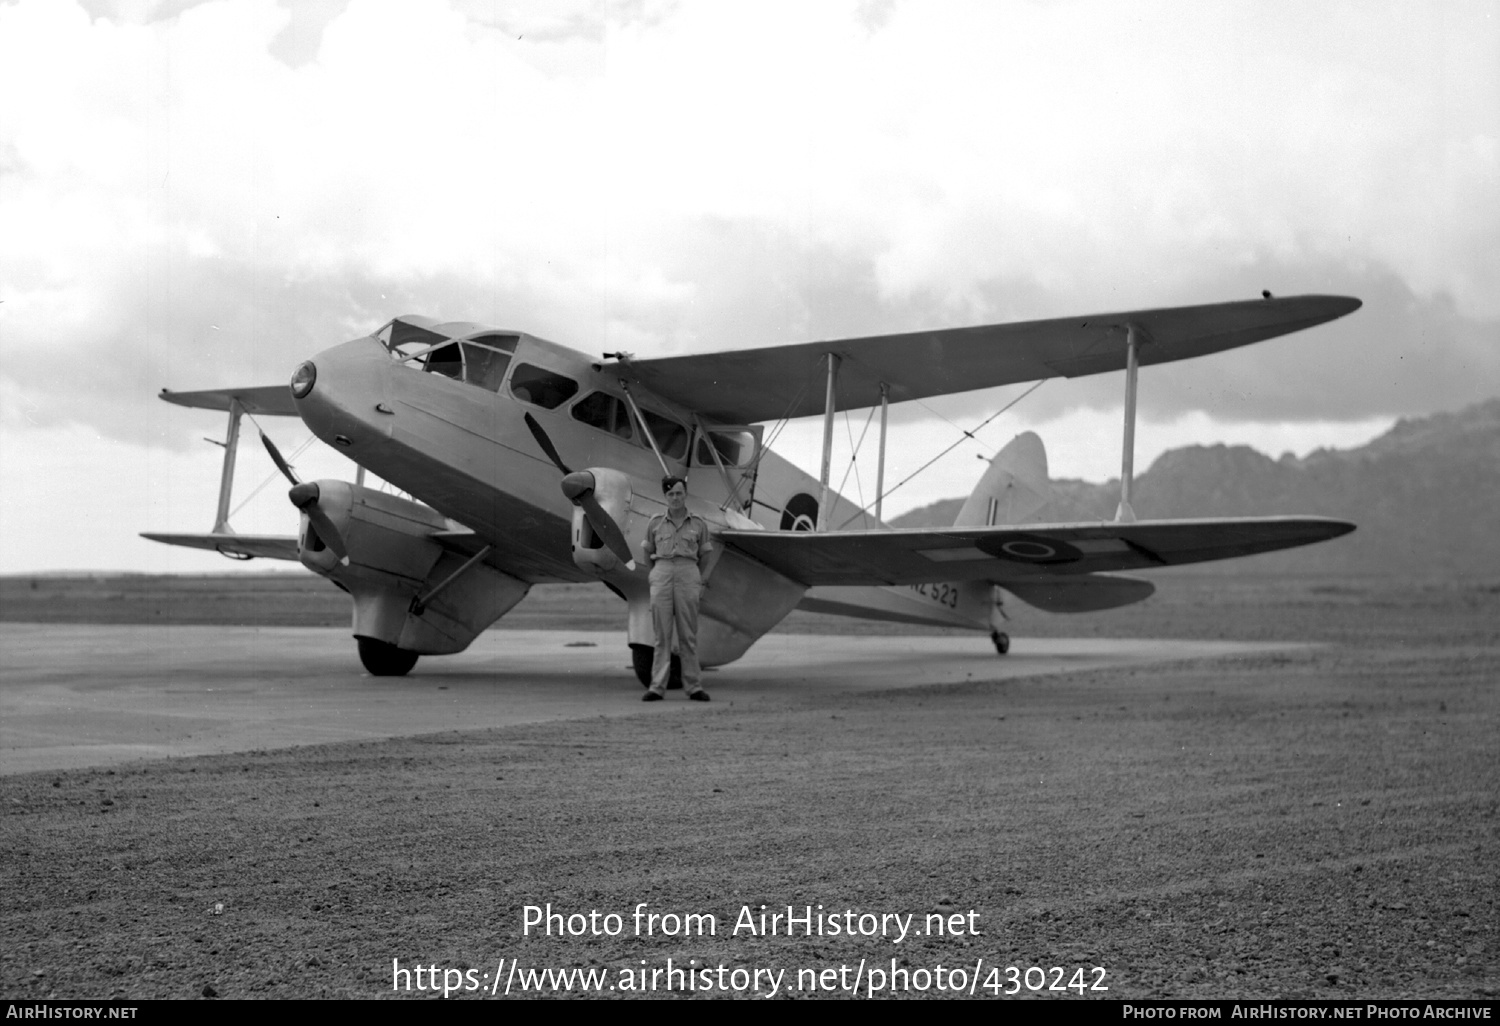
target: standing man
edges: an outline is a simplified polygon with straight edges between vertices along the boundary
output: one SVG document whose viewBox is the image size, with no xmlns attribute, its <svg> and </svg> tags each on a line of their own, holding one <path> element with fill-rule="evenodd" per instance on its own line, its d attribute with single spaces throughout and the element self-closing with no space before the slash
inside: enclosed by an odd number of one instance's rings
<svg viewBox="0 0 1500 1026">
<path fill-rule="evenodd" d="M 698 613 L 703 574 L 707 571 L 711 548 L 707 521 L 686 511 L 686 479 L 670 475 L 661 480 L 668 512 L 651 519 L 642 548 L 651 566 L 649 578 L 655 644 L 651 685 L 643 697 L 644 702 L 664 699 L 670 673 L 672 637 L 675 629 L 684 687 L 692 701 L 710 701 L 709 695 L 701 687 L 701 671 L 696 652 Z"/>
</svg>

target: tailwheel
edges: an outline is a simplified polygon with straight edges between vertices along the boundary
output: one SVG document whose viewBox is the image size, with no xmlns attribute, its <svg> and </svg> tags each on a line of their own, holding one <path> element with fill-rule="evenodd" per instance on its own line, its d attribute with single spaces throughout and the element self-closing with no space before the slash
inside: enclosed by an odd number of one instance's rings
<svg viewBox="0 0 1500 1026">
<path fill-rule="evenodd" d="M 361 662 L 369 673 L 374 676 L 404 676 L 413 668 L 418 659 L 418 653 L 402 649 L 377 639 L 366 637 L 356 637 Z"/>
<path fill-rule="evenodd" d="M 654 656 L 654 647 L 641 644 L 630 644 L 634 672 L 643 687 L 650 687 Z M 682 689 L 680 656 L 674 654 L 671 658 L 668 686 L 669 690 Z"/>
<path fill-rule="evenodd" d="M 1010 651 L 1011 639 L 1007 633 L 996 630 L 992 630 L 991 635 L 991 639 L 999 655 L 1005 655 Z"/>
</svg>

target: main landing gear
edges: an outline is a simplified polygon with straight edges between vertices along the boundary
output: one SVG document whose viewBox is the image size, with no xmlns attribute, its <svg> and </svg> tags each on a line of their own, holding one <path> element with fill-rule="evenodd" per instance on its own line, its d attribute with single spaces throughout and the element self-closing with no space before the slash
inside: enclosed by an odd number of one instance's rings
<svg viewBox="0 0 1500 1026">
<path fill-rule="evenodd" d="M 638 679 L 643 687 L 650 687 L 654 656 L 654 647 L 642 644 L 631 644 L 632 665 Z M 682 688 L 681 666 L 680 657 L 674 653 L 671 657 L 668 690 Z"/>
<path fill-rule="evenodd" d="M 361 662 L 372 676 L 404 676 L 413 668 L 418 659 L 418 653 L 402 649 L 377 639 L 366 637 L 356 637 Z"/>
<path fill-rule="evenodd" d="M 1010 651 L 1011 639 L 1007 633 L 997 630 L 992 630 L 990 636 L 998 654 L 1004 656 Z"/>
</svg>

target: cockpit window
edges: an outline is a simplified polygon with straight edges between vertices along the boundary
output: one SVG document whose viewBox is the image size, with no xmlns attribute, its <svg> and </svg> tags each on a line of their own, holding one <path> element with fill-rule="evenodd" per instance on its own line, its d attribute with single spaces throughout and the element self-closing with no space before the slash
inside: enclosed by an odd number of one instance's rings
<svg viewBox="0 0 1500 1026">
<path fill-rule="evenodd" d="M 510 361 L 510 354 L 471 342 L 461 343 L 464 360 L 464 380 L 493 392 L 498 392 L 506 370 Z"/>
<path fill-rule="evenodd" d="M 549 409 L 555 409 L 578 392 L 579 385 L 572 379 L 530 364 L 522 363 L 517 366 L 511 376 L 510 391 L 517 399 Z"/>
<path fill-rule="evenodd" d="M 426 318 L 410 316 L 394 319 L 379 330 L 374 336 L 398 359 L 407 357 L 441 342 L 447 337 L 429 327 L 433 322 Z"/>
<path fill-rule="evenodd" d="M 518 335 L 490 333 L 446 341 L 447 336 L 397 319 L 377 333 L 376 338 L 384 343 L 396 360 L 418 366 L 427 373 L 435 373 L 481 387 L 492 392 L 498 392 L 519 339 Z"/>
<path fill-rule="evenodd" d="M 571 413 L 575 419 L 628 441 L 635 437 L 629 409 L 620 399 L 607 393 L 596 391 L 587 395 L 573 406 Z"/>
<path fill-rule="evenodd" d="M 436 373 L 458 380 L 463 378 L 463 364 L 459 346 L 455 343 L 432 350 L 419 358 L 427 372 Z"/>
<path fill-rule="evenodd" d="M 505 334 L 491 333 L 472 337 L 469 341 L 509 353 L 513 353 L 519 341 L 519 336 L 512 334 Z"/>
</svg>

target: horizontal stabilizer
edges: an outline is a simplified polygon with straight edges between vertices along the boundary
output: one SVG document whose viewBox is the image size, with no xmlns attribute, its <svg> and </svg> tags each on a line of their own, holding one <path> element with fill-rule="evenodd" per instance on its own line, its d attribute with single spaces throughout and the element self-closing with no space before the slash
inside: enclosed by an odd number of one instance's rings
<svg viewBox="0 0 1500 1026">
<path fill-rule="evenodd" d="M 232 401 L 238 400 L 244 412 L 259 416 L 299 416 L 289 386 L 283 385 L 186 392 L 174 392 L 163 388 L 159 394 L 160 399 L 186 407 L 230 411 Z"/>
<path fill-rule="evenodd" d="M 1019 526 L 831 532 L 757 531 L 724 531 L 719 536 L 725 544 L 806 585 L 888 585 L 971 580 L 1013 580 L 1179 565 L 1257 554 L 1324 541 L 1355 530 L 1351 522 L 1320 517 L 1260 517 L 1024 525 Z"/>
<path fill-rule="evenodd" d="M 751 423 L 824 414 L 828 354 L 841 356 L 835 387 L 836 410 L 878 406 L 884 386 L 892 403 L 1054 377 L 1074 377 L 1124 369 L 1127 361 L 1127 325 L 1137 328 L 1139 365 L 1147 366 L 1211 354 L 1312 327 L 1351 313 L 1362 304 L 1355 298 L 1326 295 L 1303 295 L 1174 308 L 1163 308 L 765 347 L 724 352 L 635 360 L 624 366 L 652 392 L 723 423 Z"/>
<path fill-rule="evenodd" d="M 141 537 L 167 544 L 216 551 L 225 554 L 246 557 L 257 557 L 298 561 L 298 539 L 294 536 L 248 535 L 229 533 L 185 534 L 143 533 Z"/>
<path fill-rule="evenodd" d="M 1116 608 L 1144 600 L 1155 592 L 1154 582 L 1128 576 L 1103 574 L 1080 574 L 997 581 L 1000 587 L 1031 606 L 1051 613 L 1084 613 Z"/>
</svg>

